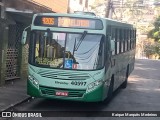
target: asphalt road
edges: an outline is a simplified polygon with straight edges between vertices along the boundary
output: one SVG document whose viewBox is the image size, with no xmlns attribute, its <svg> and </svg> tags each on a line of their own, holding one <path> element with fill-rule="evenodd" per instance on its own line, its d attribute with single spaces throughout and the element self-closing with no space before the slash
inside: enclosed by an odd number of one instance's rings
<svg viewBox="0 0 160 120">
<path fill-rule="evenodd" d="M 154 60 L 140 59 L 142 60 L 136 60 L 135 70 L 134 70 L 129 78 L 127 88 L 118 90 L 114 95 L 113 99 L 108 103 L 107 104 L 97 103 L 83 103 L 67 101 L 54 100 L 38 99 L 34 99 L 32 100 L 15 107 L 14 110 L 18 111 L 82 111 L 82 115 L 84 110 L 85 111 L 94 111 L 98 112 L 105 111 L 159 111 L 160 113 L 160 61 Z M 131 117 L 120 118 L 116 117 L 83 117 L 83 119 L 92 120 L 98 119 L 111 120 L 131 120 L 135 119 L 142 120 L 160 120 L 160 118 L 154 117 L 156 118 L 148 117 L 139 117 L 135 118 Z M 62 115 L 60 112 L 59 117 L 51 118 L 46 118 L 44 119 L 49 120 L 50 120 L 57 119 L 55 120 L 70 119 L 79 119 L 81 118 L 71 117 L 63 117 L 63 113 Z M 14 120 L 20 120 L 23 118 L 11 118 Z M 37 119 L 39 120 L 43 120 L 44 118 L 39 118 Z M 74 112 L 73 113 L 74 116 Z"/>
</svg>

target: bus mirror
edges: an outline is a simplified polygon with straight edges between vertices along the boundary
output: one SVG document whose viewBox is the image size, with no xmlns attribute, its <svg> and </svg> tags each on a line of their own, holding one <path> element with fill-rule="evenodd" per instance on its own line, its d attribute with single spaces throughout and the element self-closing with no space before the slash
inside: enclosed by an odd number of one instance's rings
<svg viewBox="0 0 160 120">
<path fill-rule="evenodd" d="M 115 49 L 115 41 L 113 40 L 111 40 L 111 51 L 114 51 Z"/>
<path fill-rule="evenodd" d="M 27 31 L 26 30 L 31 27 L 29 26 L 25 28 L 22 34 L 21 43 L 22 44 L 24 45 L 26 43 L 27 37 Z"/>
<path fill-rule="evenodd" d="M 23 44 L 23 46 L 26 42 L 27 36 L 27 31 L 23 31 L 22 35 L 21 44 Z"/>
</svg>

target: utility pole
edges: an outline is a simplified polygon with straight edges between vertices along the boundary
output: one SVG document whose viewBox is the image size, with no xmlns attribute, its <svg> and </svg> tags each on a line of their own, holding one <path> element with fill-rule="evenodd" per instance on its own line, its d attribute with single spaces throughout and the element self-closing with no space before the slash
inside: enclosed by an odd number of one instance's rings
<svg viewBox="0 0 160 120">
<path fill-rule="evenodd" d="M 107 0 L 109 1 L 105 3 L 107 3 L 106 6 L 105 17 L 108 18 L 109 18 L 111 12 L 112 6 L 111 0 Z"/>
<path fill-rule="evenodd" d="M 67 13 L 70 13 L 70 0 L 68 0 L 68 2 Z"/>
</svg>

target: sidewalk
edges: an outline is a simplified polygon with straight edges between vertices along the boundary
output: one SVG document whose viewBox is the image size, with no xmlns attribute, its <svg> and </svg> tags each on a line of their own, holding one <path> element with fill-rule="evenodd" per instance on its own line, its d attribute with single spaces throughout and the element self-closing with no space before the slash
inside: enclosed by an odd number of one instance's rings
<svg viewBox="0 0 160 120">
<path fill-rule="evenodd" d="M 27 92 L 26 85 L 27 81 L 25 80 L 15 79 L 17 80 L 11 80 L 6 82 L 6 84 L 1 87 L 0 88 L 0 111 L 3 111 L 9 108 L 10 107 L 22 102 L 23 101 L 29 98 L 28 94 L 27 96 Z"/>
</svg>

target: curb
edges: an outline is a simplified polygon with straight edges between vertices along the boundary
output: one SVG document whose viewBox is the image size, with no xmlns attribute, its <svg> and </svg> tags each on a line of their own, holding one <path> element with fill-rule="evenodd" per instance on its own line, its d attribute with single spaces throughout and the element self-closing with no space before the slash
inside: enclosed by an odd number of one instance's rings
<svg viewBox="0 0 160 120">
<path fill-rule="evenodd" d="M 29 96 L 30 97 L 26 97 L 25 99 L 19 101 L 14 104 L 12 104 L 9 106 L 1 110 L 0 112 L 2 112 L 11 111 L 9 110 L 16 106 L 21 104 L 33 98 Z"/>
</svg>

